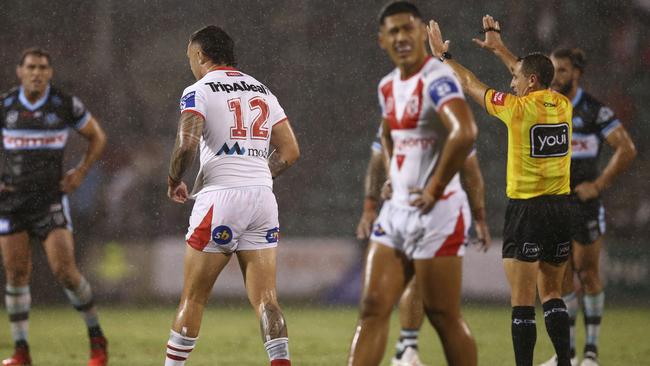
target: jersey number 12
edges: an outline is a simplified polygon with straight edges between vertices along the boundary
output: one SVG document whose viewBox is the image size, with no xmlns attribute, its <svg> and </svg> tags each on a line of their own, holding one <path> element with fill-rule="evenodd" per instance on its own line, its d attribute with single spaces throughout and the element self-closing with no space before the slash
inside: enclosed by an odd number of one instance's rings
<svg viewBox="0 0 650 366">
<path fill-rule="evenodd" d="M 248 101 L 248 105 L 251 112 L 255 110 L 260 110 L 250 126 L 251 130 L 251 139 L 264 140 L 268 138 L 269 132 L 267 125 L 269 114 L 269 108 L 265 100 L 260 97 L 254 97 Z M 248 130 L 244 124 L 241 103 L 241 98 L 229 99 L 228 104 L 229 109 L 234 115 L 234 122 L 235 126 L 230 128 L 230 135 L 231 139 L 236 139 L 241 140 L 247 138 Z"/>
</svg>

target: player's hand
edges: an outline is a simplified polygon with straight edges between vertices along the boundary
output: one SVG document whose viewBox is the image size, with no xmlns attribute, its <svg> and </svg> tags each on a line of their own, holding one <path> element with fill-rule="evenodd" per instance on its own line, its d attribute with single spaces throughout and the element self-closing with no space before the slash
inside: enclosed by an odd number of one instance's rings
<svg viewBox="0 0 650 366">
<path fill-rule="evenodd" d="M 186 202 L 189 196 L 188 190 L 186 184 L 182 181 L 175 185 L 168 185 L 168 191 L 167 196 L 173 201 L 181 204 Z"/>
<path fill-rule="evenodd" d="M 424 214 L 429 213 L 436 204 L 437 200 L 433 195 L 425 190 L 414 188 L 409 191 L 410 194 L 418 195 L 417 198 L 410 201 L 410 205 L 416 207 Z"/>
<path fill-rule="evenodd" d="M 356 232 L 356 236 L 358 240 L 365 240 L 369 238 L 372 230 L 372 226 L 376 218 L 377 218 L 377 214 L 376 210 L 364 210 L 357 226 Z"/>
<path fill-rule="evenodd" d="M 476 233 L 477 237 L 469 242 L 473 245 L 476 245 L 479 251 L 483 252 L 487 252 L 490 246 L 492 241 L 490 233 L 489 228 L 485 220 L 475 220 L 474 221 Z"/>
<path fill-rule="evenodd" d="M 447 40 L 443 42 L 441 32 L 438 23 L 430 19 L 429 25 L 427 26 L 428 40 L 432 53 L 436 58 L 441 58 L 443 53 L 447 52 L 449 49 L 450 42 L 451 41 Z"/>
<path fill-rule="evenodd" d="M 574 192 L 577 194 L 580 201 L 585 202 L 593 199 L 598 198 L 600 193 L 597 185 L 593 182 L 584 182 L 574 187 Z"/>
<path fill-rule="evenodd" d="M 390 180 L 387 180 L 382 187 L 381 192 L 381 196 L 382 200 L 386 201 L 391 199 L 393 191 L 392 190 L 392 185 Z"/>
<path fill-rule="evenodd" d="M 485 39 L 481 40 L 477 38 L 472 39 L 472 41 L 482 48 L 489 50 L 493 52 L 498 49 L 504 46 L 500 33 L 501 29 L 498 21 L 495 21 L 493 17 L 489 15 L 485 15 L 482 19 L 483 25 L 483 31 L 485 35 Z"/>
<path fill-rule="evenodd" d="M 86 175 L 86 171 L 78 168 L 74 168 L 67 171 L 63 178 L 60 182 L 60 188 L 62 192 L 66 193 L 70 193 L 76 190 L 81 184 Z"/>
</svg>

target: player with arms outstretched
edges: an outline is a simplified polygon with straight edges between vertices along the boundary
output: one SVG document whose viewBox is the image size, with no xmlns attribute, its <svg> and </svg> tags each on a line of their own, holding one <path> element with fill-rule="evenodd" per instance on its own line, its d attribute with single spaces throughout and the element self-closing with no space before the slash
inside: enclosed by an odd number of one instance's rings
<svg viewBox="0 0 650 366">
<path fill-rule="evenodd" d="M 5 302 L 15 346 L 15 354 L 2 362 L 3 366 L 31 365 L 28 343 L 29 314 L 31 298 L 29 285 L 32 267 L 30 237 L 41 241 L 51 269 L 72 304 L 82 315 L 88 328 L 91 347 L 89 366 L 104 366 L 108 363 L 107 343 L 99 323 L 90 285 L 77 267 L 74 254 L 74 242 L 67 195 L 79 187 L 92 165 L 100 156 L 105 146 L 106 138 L 101 126 L 77 97 L 71 96 L 50 84 L 53 74 L 50 54 L 43 49 L 31 48 L 24 51 L 17 67 L 17 73 L 22 85 L 0 97 L 0 116 L 4 153 L 4 164 L 0 181 L 0 244 L 7 283 Z M 63 175 L 63 157 L 71 128 L 88 141 L 88 147 L 80 163 Z"/>
<path fill-rule="evenodd" d="M 397 68 L 380 81 L 378 93 L 383 118 L 382 143 L 392 188 L 392 196 L 384 204 L 374 226 L 366 258 L 360 316 L 351 346 L 348 365 L 379 365 L 384 352 L 388 330 L 388 321 L 393 307 L 414 275 L 421 295 L 425 314 L 440 336 L 447 361 L 450 365 L 477 365 L 476 345 L 460 313 L 461 271 L 467 232 L 471 221 L 466 192 L 462 189 L 458 174 L 471 150 L 477 134 L 475 122 L 458 83 L 451 70 L 439 61 L 428 56 L 426 50 L 426 30 L 417 6 L 405 1 L 396 1 L 384 7 L 380 14 L 379 42 Z"/>
<path fill-rule="evenodd" d="M 234 253 L 240 264 L 249 300 L 259 319 L 263 342 L 272 366 L 290 366 L 287 327 L 276 297 L 276 251 L 279 235 L 277 204 L 272 189 L 272 181 L 299 158 L 298 144 L 283 109 L 267 87 L 252 77 L 235 68 L 234 43 L 228 34 L 216 26 L 207 26 L 192 34 L 187 49 L 190 66 L 197 82 L 184 90 L 180 104 L 181 114 L 178 131 L 169 169 L 168 195 L 174 202 L 185 203 L 190 195 L 182 178 L 191 166 L 200 144 L 200 168 L 192 193 L 195 202 L 186 239 L 183 292 L 167 345 L 165 366 L 183 366 L 197 341 L 203 311 L 215 281 Z M 271 145 L 276 149 L 270 153 Z"/>
</svg>

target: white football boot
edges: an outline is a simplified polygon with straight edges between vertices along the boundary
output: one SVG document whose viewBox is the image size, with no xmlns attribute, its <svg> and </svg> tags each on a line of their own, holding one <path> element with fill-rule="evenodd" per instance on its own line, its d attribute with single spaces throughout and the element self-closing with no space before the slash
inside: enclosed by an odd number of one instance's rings
<svg viewBox="0 0 650 366">
<path fill-rule="evenodd" d="M 393 357 L 391 361 L 391 366 L 427 366 L 420 361 L 417 350 L 412 347 L 407 347 L 402 356 L 399 360 Z"/>
<path fill-rule="evenodd" d="M 540 366 L 557 366 L 557 357 L 555 354 L 552 358 L 545 362 L 539 365 Z M 577 356 L 570 359 L 571 366 L 578 366 L 579 364 Z M 586 365 L 589 366 L 590 364 Z M 581 364 L 580 364 L 581 366 L 583 365 Z"/>
<path fill-rule="evenodd" d="M 580 366 L 599 366 L 599 363 L 596 354 L 592 352 L 586 352 L 584 358 L 580 364 Z"/>
</svg>

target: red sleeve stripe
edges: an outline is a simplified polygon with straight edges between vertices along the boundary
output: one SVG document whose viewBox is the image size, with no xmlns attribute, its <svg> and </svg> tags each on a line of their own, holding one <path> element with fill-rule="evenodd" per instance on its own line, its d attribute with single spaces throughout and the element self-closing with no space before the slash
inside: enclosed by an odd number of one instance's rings
<svg viewBox="0 0 650 366">
<path fill-rule="evenodd" d="M 181 110 L 181 114 L 187 112 L 195 114 L 202 117 L 204 120 L 205 118 L 205 116 L 203 114 L 196 110 L 190 109 L 186 109 L 182 111 Z"/>
</svg>

